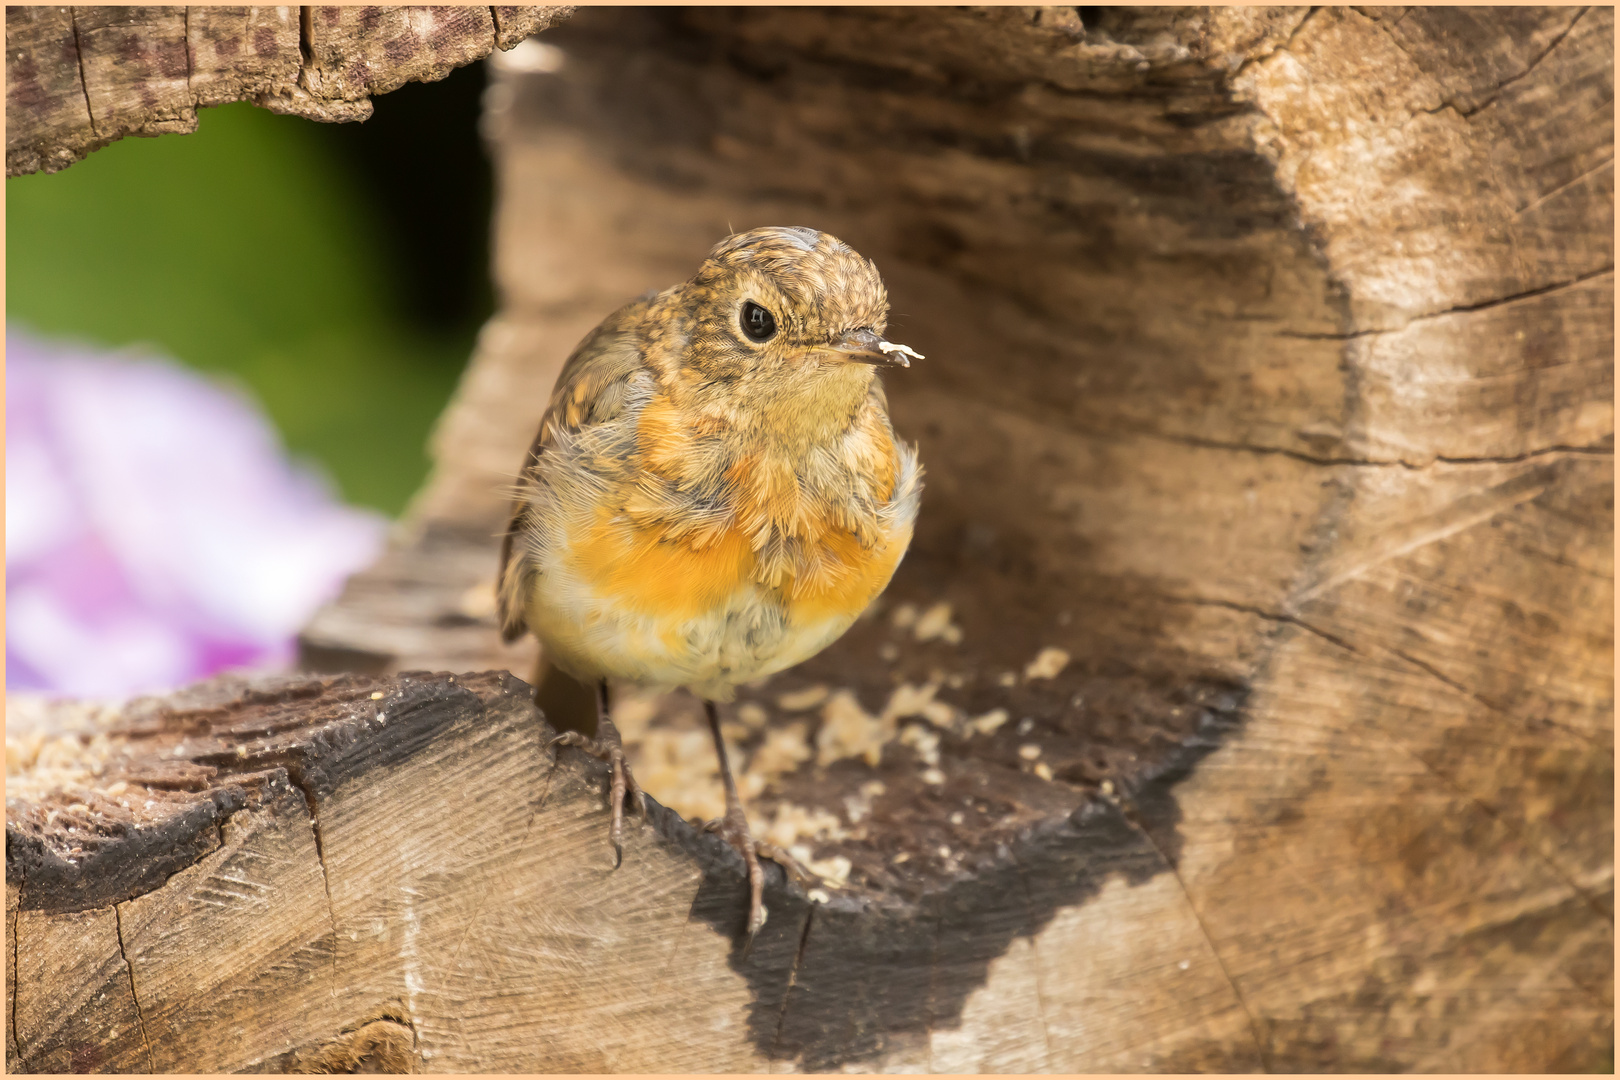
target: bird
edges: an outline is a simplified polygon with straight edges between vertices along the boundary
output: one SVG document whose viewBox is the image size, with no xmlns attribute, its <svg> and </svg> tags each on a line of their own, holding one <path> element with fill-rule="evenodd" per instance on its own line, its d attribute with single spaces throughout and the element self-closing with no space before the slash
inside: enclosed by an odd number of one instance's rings
<svg viewBox="0 0 1620 1080">
<path fill-rule="evenodd" d="M 840 240 L 815 228 L 775 226 L 730 234 L 712 248 L 689 281 L 637 298 L 604 319 L 566 358 L 518 476 L 496 582 L 498 617 L 506 642 L 532 633 L 542 644 L 534 698 L 561 732 L 552 743 L 577 747 L 609 763 L 610 843 L 620 866 L 624 802 L 645 813 L 644 795 L 631 773 L 612 716 L 609 679 L 658 689 L 685 687 L 702 700 L 718 759 L 727 812 L 709 827 L 744 858 L 749 885 L 747 946 L 765 921 L 761 857 L 773 859 L 803 881 L 809 873 L 783 850 L 752 838 L 728 759 L 717 706 L 735 700 L 736 687 L 804 662 L 839 638 L 886 587 L 911 542 L 924 477 L 916 449 L 897 438 L 879 371 L 907 367 L 922 354 L 886 338 L 889 298 L 877 267 Z"/>
</svg>

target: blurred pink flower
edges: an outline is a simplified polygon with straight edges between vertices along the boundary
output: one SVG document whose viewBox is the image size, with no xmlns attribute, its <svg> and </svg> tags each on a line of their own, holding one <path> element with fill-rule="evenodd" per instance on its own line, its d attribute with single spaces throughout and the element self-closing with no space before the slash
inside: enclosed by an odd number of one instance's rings
<svg viewBox="0 0 1620 1080">
<path fill-rule="evenodd" d="M 347 575 L 373 560 L 388 524 L 382 516 L 342 505 L 319 474 L 289 460 L 271 423 L 246 396 L 168 361 L 54 345 L 8 330 L 6 364 L 6 688 L 108 698 L 172 688 L 224 669 L 284 667 L 294 658 L 296 632 L 322 602 L 336 595 Z"/>
</svg>

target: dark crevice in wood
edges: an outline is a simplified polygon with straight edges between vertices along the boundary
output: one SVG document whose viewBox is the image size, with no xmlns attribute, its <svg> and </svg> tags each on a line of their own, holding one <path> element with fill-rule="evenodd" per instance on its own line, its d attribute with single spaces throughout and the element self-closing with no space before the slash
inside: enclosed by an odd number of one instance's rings
<svg viewBox="0 0 1620 1080">
<path fill-rule="evenodd" d="M 331 965 L 334 995 L 338 992 L 338 970 L 339 932 L 325 852 L 325 842 L 316 793 L 309 781 L 301 764 L 290 760 L 285 766 L 288 781 L 300 792 L 308 815 L 312 838 L 321 875 L 332 939 L 331 954 Z"/>
<path fill-rule="evenodd" d="M 67 7 L 76 59 L 78 67 L 79 81 L 83 94 L 86 113 L 92 136 L 99 137 L 88 88 L 83 49 L 78 30 L 74 6 Z"/>
<path fill-rule="evenodd" d="M 1453 306 L 1440 311 L 1413 316 L 1408 323 L 1443 317 L 1447 315 L 1480 311 L 1546 295 L 1577 286 L 1603 276 L 1613 274 L 1615 264 L 1611 262 L 1597 269 L 1577 275 L 1568 279 L 1481 301 Z"/>
<path fill-rule="evenodd" d="M 940 990 L 940 954 L 941 926 L 937 919 L 929 924 L 930 943 L 926 1006 L 927 1030 L 932 1032 L 940 1029 L 936 1004 Z M 927 1069 L 928 1073 L 935 1073 L 939 1071 L 935 1063 L 932 1044 L 930 1039 Z"/>
<path fill-rule="evenodd" d="M 1353 654 L 1360 654 L 1360 650 L 1346 640 L 1310 624 L 1294 615 L 1269 611 L 1256 606 L 1217 598 L 1197 597 L 1187 597 L 1168 595 L 1164 597 L 1171 602 L 1218 607 L 1253 615 L 1268 621 L 1296 626 Z"/>
<path fill-rule="evenodd" d="M 8 990 L 10 997 L 10 1023 L 8 1027 L 10 1061 L 22 1061 L 22 1054 L 18 1040 L 17 1015 L 17 1002 L 19 990 L 16 979 L 20 957 L 20 938 L 21 908 L 20 899 L 27 880 L 24 875 L 18 875 L 17 885 L 20 904 L 9 913 L 9 944 L 11 957 Z"/>
<path fill-rule="evenodd" d="M 1615 267 L 1610 263 L 1600 268 L 1560 281 L 1489 299 L 1413 315 L 1399 326 L 1370 328 L 1342 333 L 1278 331 L 1276 336 L 1302 340 L 1350 341 L 1401 332 L 1417 322 L 1441 318 L 1449 315 L 1476 312 L 1535 298 L 1580 285 L 1612 273 Z M 1611 158 L 1605 164 L 1613 163 Z"/>
<path fill-rule="evenodd" d="M 1491 464 L 1515 464 L 1542 457 L 1556 455 L 1587 456 L 1605 458 L 1613 458 L 1614 450 L 1612 445 L 1577 446 L 1571 445 L 1558 445 L 1535 449 L 1518 455 L 1497 457 L 1462 457 L 1438 456 L 1435 460 L 1442 463 L 1460 465 Z"/>
<path fill-rule="evenodd" d="M 1499 100 L 1501 93 L 1508 87 L 1530 76 L 1537 68 L 1565 39 L 1573 30 L 1577 23 L 1590 11 L 1590 7 L 1581 7 L 1570 22 L 1539 54 L 1529 61 L 1525 71 L 1499 84 L 1494 93 L 1470 108 L 1456 110 L 1463 118 L 1469 118 Z M 1447 101 L 1442 107 L 1456 107 Z"/>
<path fill-rule="evenodd" d="M 1323 8 L 1319 6 L 1311 6 L 1289 33 L 1286 39 L 1275 47 L 1266 50 L 1244 60 L 1230 75 L 1227 80 L 1228 85 L 1235 83 L 1249 68 L 1281 52 L 1290 51 L 1296 39 L 1306 26 Z"/>
<path fill-rule="evenodd" d="M 295 80 L 298 85 L 306 85 L 306 73 L 313 67 L 314 59 L 313 43 L 314 35 L 314 6 L 300 6 L 299 11 L 299 48 L 301 60 L 300 69 Z"/>
<path fill-rule="evenodd" d="M 186 61 L 186 80 L 187 96 L 194 114 L 198 104 L 198 97 L 192 87 L 192 82 L 194 70 L 193 53 L 190 32 L 190 18 L 191 10 L 190 6 L 181 7 L 183 35 L 183 45 Z"/>
<path fill-rule="evenodd" d="M 1044 1057 L 1048 1061 L 1052 1060 L 1050 1029 L 1046 1013 L 1045 995 L 1041 980 L 1039 961 L 1037 957 L 1033 965 L 1033 977 L 1035 982 L 1038 1017 L 1040 1024 Z M 1024 898 L 1031 929 L 1029 936 L 1033 952 L 1035 937 L 1034 927 L 1036 923 L 1035 908 L 1027 877 L 1014 859 L 1014 865 L 1018 872 L 1019 886 Z"/>
<path fill-rule="evenodd" d="M 1183 879 L 1177 866 L 1166 856 L 1166 865 L 1174 878 L 1187 906 L 1237 1004 L 1246 1016 L 1254 1044 L 1254 1048 L 1261 1070 L 1268 1073 L 1275 1072 L 1269 1045 L 1262 1033 L 1259 1020 L 1228 967 L 1202 913 Z M 1141 821 L 1131 798 L 1123 793 L 1110 798 L 1125 820 L 1157 851 L 1164 856 L 1150 829 Z"/>
<path fill-rule="evenodd" d="M 775 1034 L 772 1040 L 771 1051 L 774 1055 L 780 1045 L 782 1030 L 785 1023 L 792 992 L 797 984 L 799 973 L 814 924 L 816 905 L 812 904 L 806 912 L 798 946 L 794 955 L 792 965 L 788 973 L 786 988 L 783 994 L 782 1003 Z"/>
<path fill-rule="evenodd" d="M 1400 649 L 1390 646 L 1385 646 L 1388 652 L 1412 665 L 1453 690 L 1478 702 L 1493 712 L 1506 713 L 1507 709 L 1503 706 L 1468 688 L 1445 674 L 1431 664 L 1419 659 Z"/>
<path fill-rule="evenodd" d="M 120 952 L 128 978 L 130 993 L 140 1032 L 149 1072 L 156 1072 L 143 1009 L 139 999 L 133 965 L 128 954 L 122 919 L 122 904 L 114 904 L 116 934 Z"/>
</svg>

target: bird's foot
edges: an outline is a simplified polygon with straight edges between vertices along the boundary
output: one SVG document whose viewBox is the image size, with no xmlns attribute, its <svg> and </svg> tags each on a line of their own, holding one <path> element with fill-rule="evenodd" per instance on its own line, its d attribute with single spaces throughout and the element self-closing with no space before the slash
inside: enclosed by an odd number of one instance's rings
<svg viewBox="0 0 1620 1080">
<path fill-rule="evenodd" d="M 821 885 L 821 879 L 782 847 L 753 838 L 744 814 L 738 806 L 729 810 L 725 816 L 710 821 L 704 825 L 705 831 L 715 832 L 743 857 L 747 868 L 750 894 L 745 955 L 752 945 L 753 939 L 766 920 L 766 910 L 763 904 L 763 872 L 759 859 L 768 859 L 780 865 L 789 876 L 806 888 Z"/>
<path fill-rule="evenodd" d="M 789 876 L 799 884 L 807 888 L 817 887 L 823 885 L 823 879 L 809 869 L 786 850 L 776 845 L 763 841 L 755 841 L 755 851 L 760 858 L 768 859 L 780 865 Z"/>
<path fill-rule="evenodd" d="M 746 931 L 745 955 L 751 947 L 755 936 L 766 920 L 766 912 L 763 902 L 763 871 L 759 862 L 759 843 L 752 837 L 745 815 L 740 806 L 733 804 L 724 816 L 708 823 L 705 827 L 706 831 L 714 832 L 743 857 L 746 867 L 750 895 Z"/>
<path fill-rule="evenodd" d="M 574 746 L 595 757 L 608 763 L 611 769 L 609 796 L 611 815 L 609 839 L 614 851 L 614 869 L 622 864 L 623 849 L 622 844 L 624 802 L 628 794 L 634 810 L 645 815 L 644 794 L 632 775 L 617 730 L 609 724 L 601 728 L 604 738 L 593 739 L 574 731 L 565 732 L 551 741 L 551 746 Z"/>
</svg>

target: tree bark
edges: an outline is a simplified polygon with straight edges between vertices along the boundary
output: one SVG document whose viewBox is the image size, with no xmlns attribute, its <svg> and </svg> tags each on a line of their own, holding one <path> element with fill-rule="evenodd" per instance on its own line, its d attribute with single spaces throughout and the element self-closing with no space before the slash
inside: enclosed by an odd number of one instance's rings
<svg viewBox="0 0 1620 1080">
<path fill-rule="evenodd" d="M 568 14 L 568 7 L 315 7 L 15 6 L 6 8 L 7 176 L 59 170 L 123 136 L 195 132 L 198 108 L 245 100 L 276 111 L 324 121 L 360 121 L 372 115 L 371 96 L 391 91 L 408 81 L 436 81 L 460 66 L 516 44 Z"/>
<path fill-rule="evenodd" d="M 498 645 L 489 596 L 505 496 L 562 360 L 584 332 L 631 296 L 683 280 L 725 232 L 765 224 L 815 224 L 875 259 L 891 289 L 894 335 L 928 357 L 886 383 L 899 432 L 918 441 L 929 476 L 915 546 L 874 613 L 820 657 L 745 692 L 727 720 L 755 826 L 808 857 L 829 884 L 813 894 L 773 877 L 765 942 L 740 956 L 741 886 L 727 853 L 667 814 L 637 829 L 619 877 L 602 870 L 600 769 L 563 757 L 566 813 L 516 777 L 545 772 L 539 753 L 490 734 L 477 767 L 423 766 L 406 785 L 351 778 L 373 821 L 422 819 L 416 788 L 476 799 L 485 770 L 501 782 L 471 816 L 504 833 L 479 871 L 359 871 L 354 913 L 333 915 L 337 955 L 403 973 L 412 933 L 462 941 L 406 975 L 379 977 L 278 1045 L 279 1062 L 353 1059 L 403 1025 L 424 1069 L 856 1069 L 957 1071 L 1322 1070 L 1554 1071 L 1607 1068 L 1613 1054 L 1612 9 L 1076 9 L 588 10 L 547 35 L 547 64 L 497 66 L 486 125 L 501 167 L 496 261 L 504 302 L 435 437 L 437 467 L 390 552 L 307 628 L 306 663 L 384 678 L 402 668 L 530 670 L 533 647 Z M 619 712 L 640 780 L 679 815 L 713 816 L 719 794 L 691 700 L 630 694 Z M 519 688 L 466 676 L 487 714 L 520 717 Z M 456 851 L 462 815 L 441 813 L 410 851 Z M 12 924 L 20 985 L 28 923 L 43 924 L 24 887 Z M 124 1001 L 104 946 L 81 979 Z M 463 734 L 521 729 L 514 720 L 443 721 Z M 106 922 L 107 905 L 49 916 Z"/>
</svg>

